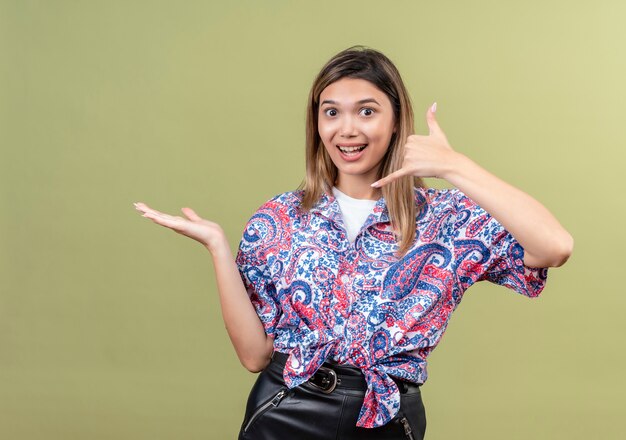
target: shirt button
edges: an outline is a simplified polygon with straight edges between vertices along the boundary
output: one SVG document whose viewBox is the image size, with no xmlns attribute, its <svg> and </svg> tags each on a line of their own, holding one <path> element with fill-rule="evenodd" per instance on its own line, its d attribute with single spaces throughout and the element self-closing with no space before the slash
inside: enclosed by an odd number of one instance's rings
<svg viewBox="0 0 626 440">
<path fill-rule="evenodd" d="M 347 284 L 350 280 L 349 276 L 344 274 L 344 275 L 341 276 L 341 281 L 345 284 Z"/>
</svg>

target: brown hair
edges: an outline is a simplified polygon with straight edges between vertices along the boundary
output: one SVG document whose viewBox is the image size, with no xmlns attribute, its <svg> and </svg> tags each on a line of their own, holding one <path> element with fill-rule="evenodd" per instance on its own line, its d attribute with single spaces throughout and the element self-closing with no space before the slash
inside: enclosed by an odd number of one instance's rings
<svg viewBox="0 0 626 440">
<path fill-rule="evenodd" d="M 409 135 L 414 134 L 414 121 L 410 98 L 398 71 L 392 62 L 383 54 L 375 50 L 362 46 L 354 46 L 340 52 L 331 58 L 321 70 L 314 81 L 308 99 L 306 121 L 306 176 L 300 187 L 305 191 L 301 209 L 309 211 L 325 192 L 330 194 L 337 177 L 338 171 L 323 145 L 318 130 L 319 97 L 324 89 L 332 83 L 346 77 L 367 80 L 387 95 L 393 107 L 396 131 L 392 137 L 387 152 L 383 158 L 377 175 L 379 179 L 401 168 L 404 157 L 404 146 Z M 398 253 L 400 257 L 405 254 L 415 239 L 415 223 L 417 211 L 414 192 L 414 187 L 424 187 L 423 179 L 410 176 L 404 176 L 382 187 L 382 193 L 388 208 L 391 224 L 399 244 Z"/>
</svg>

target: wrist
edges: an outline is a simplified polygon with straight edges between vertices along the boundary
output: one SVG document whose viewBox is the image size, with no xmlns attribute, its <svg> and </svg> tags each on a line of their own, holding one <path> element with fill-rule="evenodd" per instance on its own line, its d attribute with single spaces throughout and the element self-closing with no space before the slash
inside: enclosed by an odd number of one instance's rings
<svg viewBox="0 0 626 440">
<path fill-rule="evenodd" d="M 454 180 L 464 174 L 462 173 L 468 169 L 472 162 L 468 157 L 461 153 L 454 151 L 446 162 L 444 169 L 440 176 L 442 178 L 454 184 Z"/>
<path fill-rule="evenodd" d="M 224 236 L 210 243 L 203 245 L 211 254 L 214 259 L 219 258 L 225 258 L 223 257 L 230 258 L 231 256 L 231 252 L 230 245 L 227 240 L 225 236 Z"/>
</svg>

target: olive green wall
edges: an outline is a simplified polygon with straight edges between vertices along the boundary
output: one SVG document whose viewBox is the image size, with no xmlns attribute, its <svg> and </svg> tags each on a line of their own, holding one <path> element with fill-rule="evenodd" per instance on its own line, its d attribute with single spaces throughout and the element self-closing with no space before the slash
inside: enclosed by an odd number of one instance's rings
<svg viewBox="0 0 626 440">
<path fill-rule="evenodd" d="M 548 285 L 539 299 L 531 300 L 502 287 L 480 283 L 469 291 L 429 364 L 430 379 L 422 389 L 428 416 L 427 439 L 619 439 L 624 413 L 624 252 L 624 135 L 626 8 L 621 1 L 317 1 L 0 1 L 0 227 L 0 439 L 56 439 L 226 439 L 235 437 L 254 376 L 239 365 L 221 321 L 209 254 L 198 244 L 141 218 L 131 204 L 140 200 L 171 214 L 186 206 L 223 225 L 235 249 L 247 218 L 270 196 L 297 187 L 303 175 L 304 104 L 313 76 L 330 56 L 349 45 L 364 44 L 381 50 L 397 63 L 414 100 L 418 132 L 426 133 L 425 110 L 436 99 L 438 119 L 453 147 L 545 203 L 575 237 L 575 254 L 564 267 L 550 270 Z"/>
</svg>

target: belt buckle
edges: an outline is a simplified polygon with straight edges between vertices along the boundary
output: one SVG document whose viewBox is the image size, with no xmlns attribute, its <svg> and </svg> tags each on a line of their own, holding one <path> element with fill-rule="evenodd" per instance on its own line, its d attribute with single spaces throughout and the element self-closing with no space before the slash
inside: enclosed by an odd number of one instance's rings
<svg viewBox="0 0 626 440">
<path fill-rule="evenodd" d="M 336 372 L 332 369 L 324 367 L 320 367 L 314 375 L 309 379 L 309 383 L 313 386 L 321 390 L 323 393 L 328 394 L 332 393 L 337 386 L 338 380 Z M 317 384 L 312 381 L 315 376 L 320 372 L 326 375 L 322 378 L 321 385 Z"/>
</svg>

